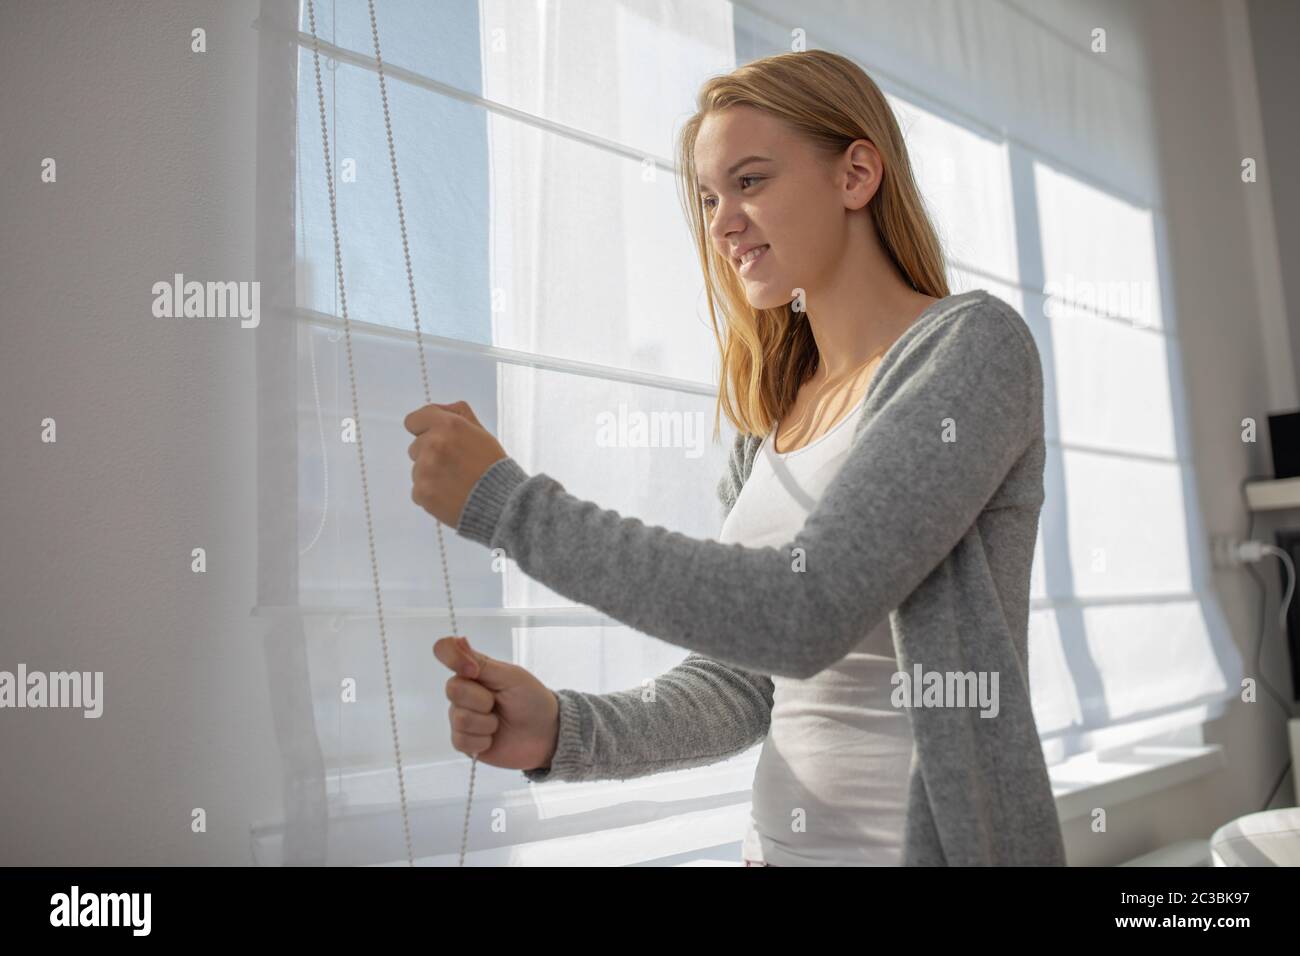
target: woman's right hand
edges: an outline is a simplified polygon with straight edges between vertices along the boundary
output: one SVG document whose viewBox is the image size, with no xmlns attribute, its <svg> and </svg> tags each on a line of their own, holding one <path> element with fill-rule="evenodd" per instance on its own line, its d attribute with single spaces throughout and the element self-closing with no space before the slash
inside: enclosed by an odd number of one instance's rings
<svg viewBox="0 0 1300 956">
<path fill-rule="evenodd" d="M 450 635 L 435 642 L 434 653 L 438 660 L 456 673 L 446 683 L 452 744 L 456 749 L 491 765 L 507 769 L 530 770 L 549 766 L 555 750 L 559 725 L 559 702 L 555 694 L 524 668 L 491 658 L 471 648 L 467 639 Z"/>
</svg>

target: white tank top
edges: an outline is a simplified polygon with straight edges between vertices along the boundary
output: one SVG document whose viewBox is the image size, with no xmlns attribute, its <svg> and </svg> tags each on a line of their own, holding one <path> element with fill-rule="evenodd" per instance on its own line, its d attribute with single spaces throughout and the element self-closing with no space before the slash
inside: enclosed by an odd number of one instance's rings
<svg viewBox="0 0 1300 956">
<path fill-rule="evenodd" d="M 769 732 L 762 746 L 754 780 L 751 815 L 743 846 L 743 859 L 781 866 L 855 865 L 899 865 L 901 859 L 909 774 L 913 749 L 910 722 L 905 710 L 890 705 L 891 679 L 897 668 L 888 616 L 844 658 L 806 681 L 773 675 L 774 701 Z M 770 433 L 757 452 L 752 469 L 721 530 L 719 541 L 755 547 L 789 545 L 847 457 L 866 397 L 825 434 L 804 447 L 783 454 L 775 453 Z"/>
</svg>

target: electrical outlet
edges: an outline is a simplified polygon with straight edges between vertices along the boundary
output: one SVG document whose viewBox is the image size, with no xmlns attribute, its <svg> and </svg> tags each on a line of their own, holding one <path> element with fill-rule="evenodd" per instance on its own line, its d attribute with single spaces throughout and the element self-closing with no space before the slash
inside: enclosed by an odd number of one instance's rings
<svg viewBox="0 0 1300 956">
<path fill-rule="evenodd" d="M 1212 562 L 1214 567 L 1224 569 L 1238 566 L 1240 562 L 1237 556 L 1237 541 L 1232 535 L 1214 535 L 1212 539 Z"/>
</svg>

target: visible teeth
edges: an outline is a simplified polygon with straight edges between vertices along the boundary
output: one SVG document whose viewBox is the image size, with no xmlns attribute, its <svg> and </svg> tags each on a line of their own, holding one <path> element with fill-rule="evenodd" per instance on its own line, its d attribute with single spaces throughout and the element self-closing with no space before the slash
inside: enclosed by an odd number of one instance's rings
<svg viewBox="0 0 1300 956">
<path fill-rule="evenodd" d="M 741 256 L 740 260 L 742 264 L 746 263 L 750 261 L 768 247 L 763 245 L 748 252 Z"/>
</svg>

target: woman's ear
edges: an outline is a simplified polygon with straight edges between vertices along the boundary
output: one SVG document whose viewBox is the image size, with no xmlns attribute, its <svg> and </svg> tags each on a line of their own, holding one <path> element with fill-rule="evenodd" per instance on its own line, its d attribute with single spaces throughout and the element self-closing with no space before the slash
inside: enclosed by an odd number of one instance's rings
<svg viewBox="0 0 1300 956">
<path fill-rule="evenodd" d="M 879 190 L 883 175 L 883 161 L 873 143 L 865 139 L 857 139 L 846 148 L 843 160 L 844 192 L 846 208 L 859 209 L 865 207 Z"/>
</svg>

